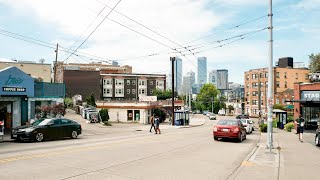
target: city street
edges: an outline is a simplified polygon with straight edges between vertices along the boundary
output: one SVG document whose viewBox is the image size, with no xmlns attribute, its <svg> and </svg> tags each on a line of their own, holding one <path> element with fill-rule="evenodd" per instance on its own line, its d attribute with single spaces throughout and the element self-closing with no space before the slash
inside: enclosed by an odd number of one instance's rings
<svg viewBox="0 0 320 180">
<path fill-rule="evenodd" d="M 88 124 L 83 127 L 83 133 L 77 140 L 65 139 L 67 140 L 48 141 L 40 143 L 23 143 L 13 142 L 0 144 L 0 166 L 1 172 L 0 179 L 4 179 L 8 180 L 13 179 L 226 179 L 231 176 L 242 163 L 246 157 L 254 148 L 258 142 L 261 134 L 256 130 L 251 134 L 247 135 L 247 139 L 241 143 L 233 141 L 214 141 L 212 134 L 213 123 L 218 122 L 209 120 L 204 116 L 206 120 L 204 125 L 190 128 L 163 128 L 161 134 L 157 135 L 148 131 L 148 125 L 132 124 L 133 128 L 129 126 L 121 128 L 114 127 L 114 131 L 108 131 L 113 128 L 101 128 L 94 124 Z M 99 134 L 93 135 L 94 127 L 99 130 Z M 218 119 L 231 117 L 218 116 Z"/>
</svg>

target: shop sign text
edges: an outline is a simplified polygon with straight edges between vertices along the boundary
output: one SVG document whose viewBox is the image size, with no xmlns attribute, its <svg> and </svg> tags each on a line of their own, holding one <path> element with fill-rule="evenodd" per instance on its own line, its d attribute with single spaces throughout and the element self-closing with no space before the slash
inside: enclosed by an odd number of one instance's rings
<svg viewBox="0 0 320 180">
<path fill-rule="evenodd" d="M 6 86 L 13 85 L 21 84 L 24 80 L 18 77 L 14 77 L 10 75 L 9 76 L 9 77 L 6 82 L 5 84 Z"/>
</svg>

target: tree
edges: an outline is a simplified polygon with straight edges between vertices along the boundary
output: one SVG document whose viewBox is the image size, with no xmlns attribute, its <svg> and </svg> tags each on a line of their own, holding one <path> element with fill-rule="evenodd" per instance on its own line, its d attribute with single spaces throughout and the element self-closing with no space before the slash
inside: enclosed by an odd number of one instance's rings
<svg viewBox="0 0 320 180">
<path fill-rule="evenodd" d="M 309 66 L 310 70 L 312 73 L 319 72 L 320 70 L 320 53 L 318 54 L 313 54 L 309 55 L 309 62 L 310 60 Z"/>
<path fill-rule="evenodd" d="M 200 93 L 198 94 L 197 99 L 196 106 L 198 110 L 199 107 L 199 110 L 210 110 L 212 109 L 212 105 L 215 101 L 219 92 L 213 84 L 204 84 L 202 88 L 200 89 Z"/>
<path fill-rule="evenodd" d="M 285 108 L 285 106 L 281 104 L 274 104 L 273 109 L 277 109 L 284 110 Z"/>
<path fill-rule="evenodd" d="M 170 90 L 164 90 L 166 91 L 158 89 L 154 89 L 152 94 L 155 96 L 157 96 L 157 100 L 162 100 L 171 99 L 172 95 L 172 91 Z"/>
<path fill-rule="evenodd" d="M 93 93 L 91 93 L 90 97 L 87 97 L 86 99 L 87 105 L 90 105 L 96 107 L 95 98 Z"/>
<path fill-rule="evenodd" d="M 64 103 L 67 108 L 72 108 L 73 107 L 73 103 L 72 99 L 67 97 L 67 98 L 64 99 Z"/>
<path fill-rule="evenodd" d="M 234 108 L 232 105 L 228 105 L 229 114 L 231 114 L 231 111 L 235 109 Z"/>
<path fill-rule="evenodd" d="M 109 119 L 108 109 L 103 108 L 103 110 L 102 108 L 99 112 L 102 122 L 108 121 Z"/>
</svg>

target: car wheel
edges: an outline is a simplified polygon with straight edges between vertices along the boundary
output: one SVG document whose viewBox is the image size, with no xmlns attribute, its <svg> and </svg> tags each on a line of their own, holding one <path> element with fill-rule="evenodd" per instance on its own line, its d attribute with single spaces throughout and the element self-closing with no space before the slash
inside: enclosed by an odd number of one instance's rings
<svg viewBox="0 0 320 180">
<path fill-rule="evenodd" d="M 73 139 L 76 139 L 78 135 L 77 131 L 73 130 L 75 131 L 72 131 L 71 136 Z"/>
<path fill-rule="evenodd" d="M 43 133 L 37 133 L 35 139 L 35 140 L 39 142 L 43 141 L 44 137 Z"/>
<path fill-rule="evenodd" d="M 239 142 L 242 142 L 243 140 L 243 135 L 240 133 L 238 138 Z"/>
<path fill-rule="evenodd" d="M 315 145 L 320 147 L 320 136 L 316 136 L 315 139 Z"/>
<path fill-rule="evenodd" d="M 218 141 L 218 137 L 214 137 L 214 140 Z"/>
</svg>

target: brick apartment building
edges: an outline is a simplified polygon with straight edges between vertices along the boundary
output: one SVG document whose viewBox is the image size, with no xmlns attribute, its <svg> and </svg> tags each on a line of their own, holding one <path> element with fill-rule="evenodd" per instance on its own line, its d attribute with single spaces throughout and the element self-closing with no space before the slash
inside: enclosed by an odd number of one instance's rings
<svg viewBox="0 0 320 180">
<path fill-rule="evenodd" d="M 306 68 L 293 68 L 293 58 L 280 58 L 278 66 L 273 68 L 274 78 L 273 82 L 274 86 L 274 104 L 290 105 L 293 102 L 285 102 L 292 100 L 294 97 L 293 88 L 294 90 L 294 83 L 301 82 L 310 82 L 308 77 L 310 70 Z M 245 72 L 245 78 L 244 82 L 245 88 L 245 112 L 251 116 L 259 117 L 259 103 L 261 107 L 261 114 L 265 115 L 267 108 L 266 104 L 267 100 L 268 84 L 268 68 L 261 68 L 259 69 L 255 69 Z"/>
</svg>

